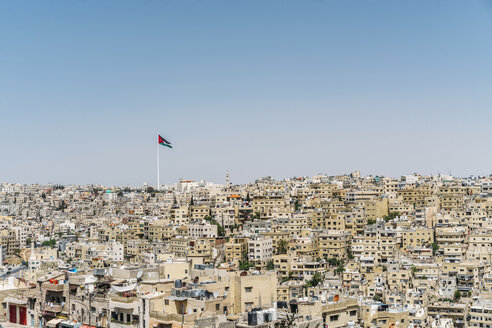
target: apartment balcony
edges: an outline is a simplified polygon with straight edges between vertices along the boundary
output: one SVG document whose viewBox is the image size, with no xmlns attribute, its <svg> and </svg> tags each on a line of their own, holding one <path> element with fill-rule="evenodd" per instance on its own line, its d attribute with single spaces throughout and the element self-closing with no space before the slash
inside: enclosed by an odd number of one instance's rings
<svg viewBox="0 0 492 328">
<path fill-rule="evenodd" d="M 469 275 L 458 274 L 457 276 L 458 280 L 462 280 L 467 281 L 472 280 L 474 276 L 473 274 Z"/>
<path fill-rule="evenodd" d="M 48 302 L 44 304 L 43 310 L 48 312 L 57 313 L 61 313 L 63 309 L 61 304 L 57 303 L 54 303 Z"/>
<path fill-rule="evenodd" d="M 132 314 L 138 314 L 134 311 L 137 311 L 138 307 L 138 302 L 139 300 L 137 296 L 128 297 L 117 295 L 111 295 L 110 298 L 110 304 L 109 302 L 110 309 L 120 308 L 121 309 L 132 309 L 134 313 Z"/>
<path fill-rule="evenodd" d="M 46 291 L 63 292 L 64 288 L 65 285 L 61 284 L 54 284 L 47 282 L 46 282 L 42 284 L 42 289 Z"/>
</svg>

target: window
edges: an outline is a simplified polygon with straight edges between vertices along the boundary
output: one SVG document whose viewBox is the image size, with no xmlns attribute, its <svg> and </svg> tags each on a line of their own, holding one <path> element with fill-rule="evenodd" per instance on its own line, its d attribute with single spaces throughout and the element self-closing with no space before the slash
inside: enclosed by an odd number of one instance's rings
<svg viewBox="0 0 492 328">
<path fill-rule="evenodd" d="M 339 315 L 334 315 L 330 316 L 330 322 L 338 321 L 339 317 Z"/>
<path fill-rule="evenodd" d="M 250 293 L 248 292 L 252 292 L 252 288 L 254 287 L 245 287 L 245 292 Z"/>
</svg>

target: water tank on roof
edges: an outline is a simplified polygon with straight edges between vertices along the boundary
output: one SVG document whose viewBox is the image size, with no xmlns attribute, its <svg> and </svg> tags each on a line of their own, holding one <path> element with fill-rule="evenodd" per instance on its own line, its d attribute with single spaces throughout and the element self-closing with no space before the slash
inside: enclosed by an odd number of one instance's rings
<svg viewBox="0 0 492 328">
<path fill-rule="evenodd" d="M 257 312 L 253 311 L 252 312 L 248 312 L 248 325 L 251 326 L 256 326 L 258 324 L 257 319 Z"/>
<path fill-rule="evenodd" d="M 263 314 L 264 322 L 271 322 L 272 320 L 272 313 L 270 311 L 266 310 L 267 311 L 263 311 Z"/>
<path fill-rule="evenodd" d="M 260 325 L 264 323 L 264 316 L 263 311 L 258 311 L 257 314 L 257 324 Z"/>
</svg>

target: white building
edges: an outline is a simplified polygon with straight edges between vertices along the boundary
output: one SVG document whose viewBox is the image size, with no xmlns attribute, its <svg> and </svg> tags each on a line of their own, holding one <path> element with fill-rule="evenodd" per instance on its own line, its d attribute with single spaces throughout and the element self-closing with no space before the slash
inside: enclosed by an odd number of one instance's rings
<svg viewBox="0 0 492 328">
<path fill-rule="evenodd" d="M 259 239 L 253 239 L 248 242 L 248 256 L 250 260 L 257 261 L 267 261 L 271 259 L 273 254 L 273 242 L 271 238 Z"/>
<path fill-rule="evenodd" d="M 188 225 L 188 234 L 191 238 L 195 239 L 200 238 L 216 238 L 217 236 L 217 225 L 213 224 L 190 224 L 192 225 Z"/>
</svg>

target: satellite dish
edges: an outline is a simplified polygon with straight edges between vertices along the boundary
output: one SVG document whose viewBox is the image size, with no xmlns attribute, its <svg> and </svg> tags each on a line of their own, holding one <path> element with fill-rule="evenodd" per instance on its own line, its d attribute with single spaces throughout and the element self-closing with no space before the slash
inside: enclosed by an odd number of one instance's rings
<svg viewBox="0 0 492 328">
<path fill-rule="evenodd" d="M 139 271 L 138 272 L 136 276 L 138 282 L 139 281 L 140 281 L 143 274 L 143 271 L 141 270 Z"/>
</svg>

